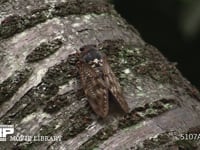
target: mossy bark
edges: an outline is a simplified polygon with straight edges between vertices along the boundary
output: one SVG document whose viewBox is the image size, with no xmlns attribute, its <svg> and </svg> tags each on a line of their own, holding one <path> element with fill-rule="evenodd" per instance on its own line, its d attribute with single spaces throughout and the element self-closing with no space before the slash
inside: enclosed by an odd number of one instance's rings
<svg viewBox="0 0 200 150">
<path fill-rule="evenodd" d="M 1 2 L 0 9 L 0 82 L 0 124 L 14 124 L 15 128 L 15 134 L 29 136 L 39 135 L 46 136 L 54 136 L 58 135 L 62 136 L 62 141 L 34 142 L 20 141 L 7 141 L 1 143 L 0 149 L 64 149 L 68 150 L 75 149 L 160 149 L 166 149 L 182 147 L 194 149 L 200 145 L 199 140 L 181 140 L 179 135 L 193 132 L 200 134 L 200 97 L 199 92 L 182 76 L 173 63 L 168 62 L 156 48 L 144 42 L 137 31 L 119 16 L 113 8 L 111 4 L 104 0 L 69 0 L 65 2 L 53 1 L 26 0 L 8 1 Z M 89 106 L 80 84 L 79 77 L 75 64 L 77 60 L 74 54 L 80 47 L 89 44 L 96 44 L 99 49 L 105 53 L 112 68 L 118 78 L 123 89 L 126 100 L 130 108 L 130 113 L 124 114 L 115 110 L 110 112 L 107 118 L 102 119 L 95 115 Z"/>
</svg>

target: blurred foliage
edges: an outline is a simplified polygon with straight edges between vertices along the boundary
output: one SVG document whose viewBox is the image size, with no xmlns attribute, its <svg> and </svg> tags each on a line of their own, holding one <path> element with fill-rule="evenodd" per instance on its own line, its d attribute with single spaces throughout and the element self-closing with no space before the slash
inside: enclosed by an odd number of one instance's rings
<svg viewBox="0 0 200 150">
<path fill-rule="evenodd" d="M 177 66 L 184 76 L 200 89 L 200 80 L 199 78 L 200 74 L 200 70 L 196 68 L 197 64 L 200 64 L 199 54 L 200 40 L 200 0 L 156 0 L 152 1 L 140 0 L 124 0 L 126 1 L 118 0 L 113 0 L 113 5 L 114 3 L 116 9 L 121 15 L 123 17 L 139 31 L 143 39 L 147 42 L 159 48 L 164 55 L 172 62 L 177 62 Z"/>
<path fill-rule="evenodd" d="M 182 9 L 180 11 L 180 16 L 179 23 L 182 33 L 185 38 L 194 38 L 199 35 L 200 29 L 200 1 L 198 0 L 179 0 L 182 1 Z"/>
</svg>

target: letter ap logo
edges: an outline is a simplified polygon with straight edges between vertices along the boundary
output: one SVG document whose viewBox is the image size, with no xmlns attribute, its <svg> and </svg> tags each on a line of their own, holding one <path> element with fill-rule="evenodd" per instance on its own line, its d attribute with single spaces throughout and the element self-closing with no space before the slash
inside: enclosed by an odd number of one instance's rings
<svg viewBox="0 0 200 150">
<path fill-rule="evenodd" d="M 6 136 L 10 134 L 13 134 L 14 132 L 14 125 L 0 125 L 0 141 L 6 141 Z"/>
</svg>

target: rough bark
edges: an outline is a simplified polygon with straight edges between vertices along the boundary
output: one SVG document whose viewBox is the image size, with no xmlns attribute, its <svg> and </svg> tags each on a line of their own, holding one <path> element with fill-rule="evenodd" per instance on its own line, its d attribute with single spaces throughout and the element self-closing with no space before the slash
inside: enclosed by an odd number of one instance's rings
<svg viewBox="0 0 200 150">
<path fill-rule="evenodd" d="M 0 4 L 0 80 L 0 124 L 15 124 L 15 135 L 62 135 L 62 142 L 56 142 L 51 141 L 45 142 L 13 142 L 7 141 L 1 143 L 0 149 L 53 149 L 64 149 L 68 150 L 79 149 L 162 149 L 178 149 L 178 147 L 193 149 L 197 149 L 200 144 L 199 141 L 181 140 L 171 133 L 175 133 L 179 136 L 183 133 L 200 133 L 200 97 L 199 93 L 180 73 L 176 68 L 175 64 L 168 62 L 156 48 L 143 41 L 139 34 L 133 27 L 129 25 L 119 16 L 108 2 L 103 0 L 67 0 L 62 2 L 46 0 L 47 1 L 33 0 L 2 0 Z M 98 118 L 90 108 L 81 88 L 75 65 L 76 59 L 73 54 L 82 46 L 88 44 L 96 44 L 107 56 L 112 68 L 119 79 L 122 86 L 125 96 L 130 108 L 130 114 L 124 114 L 114 111 L 109 113 L 108 117 L 104 119 Z"/>
</svg>

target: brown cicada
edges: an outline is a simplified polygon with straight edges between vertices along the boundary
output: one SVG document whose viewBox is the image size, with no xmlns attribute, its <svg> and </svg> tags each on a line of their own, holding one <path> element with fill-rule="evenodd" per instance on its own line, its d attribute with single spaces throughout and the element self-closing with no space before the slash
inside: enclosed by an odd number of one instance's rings
<svg viewBox="0 0 200 150">
<path fill-rule="evenodd" d="M 87 45 L 80 48 L 80 53 L 78 53 L 78 57 L 79 61 L 78 60 L 77 66 L 79 71 L 80 77 L 85 94 L 94 112 L 103 118 L 107 116 L 109 109 L 109 100 L 112 98 L 116 99 L 116 100 L 124 111 L 127 113 L 129 110 L 127 103 L 124 98 L 122 92 L 120 85 L 112 70 L 108 63 L 106 56 L 102 53 L 93 45 Z"/>
</svg>

